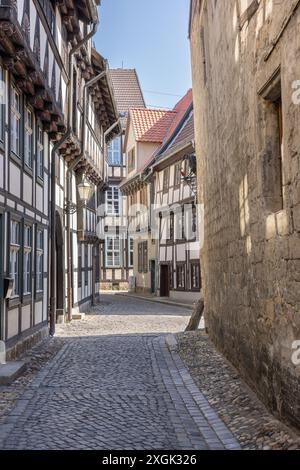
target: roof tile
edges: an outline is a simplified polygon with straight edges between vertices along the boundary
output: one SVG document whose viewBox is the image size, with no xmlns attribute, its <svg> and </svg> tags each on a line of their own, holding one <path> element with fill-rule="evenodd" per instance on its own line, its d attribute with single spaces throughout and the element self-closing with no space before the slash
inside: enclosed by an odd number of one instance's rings
<svg viewBox="0 0 300 470">
<path fill-rule="evenodd" d="M 144 142 L 150 142 L 161 143 L 169 130 L 177 114 L 176 110 L 170 111 L 156 109 L 152 109 L 130 108 L 130 117 L 132 121 L 135 132 L 135 136 L 137 141 Z"/>
</svg>

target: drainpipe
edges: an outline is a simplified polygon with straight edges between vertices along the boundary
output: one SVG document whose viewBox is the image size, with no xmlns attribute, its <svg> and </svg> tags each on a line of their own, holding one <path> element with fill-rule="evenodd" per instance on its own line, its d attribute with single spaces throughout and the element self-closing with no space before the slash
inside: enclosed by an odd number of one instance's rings
<svg viewBox="0 0 300 470">
<path fill-rule="evenodd" d="M 72 48 L 69 54 L 69 74 L 67 84 L 67 100 L 69 100 L 68 113 L 68 124 L 66 133 L 54 146 L 51 153 L 51 216 L 50 245 L 51 267 L 50 278 L 51 276 L 50 289 L 50 335 L 54 336 L 55 332 L 56 318 L 56 170 L 55 159 L 56 153 L 72 134 L 71 122 L 72 110 L 72 99 L 73 75 L 72 71 L 74 54 L 80 49 L 82 45 L 89 41 L 96 32 L 98 27 L 99 21 L 94 11 L 93 16 L 93 24 L 92 29 L 76 46 Z M 93 2 L 89 1 L 90 10 Z"/>
<path fill-rule="evenodd" d="M 72 173 L 76 168 L 79 163 L 82 159 L 84 155 L 86 144 L 86 137 L 87 115 L 87 107 L 88 89 L 100 80 L 107 75 L 108 68 L 102 72 L 85 83 L 84 87 L 83 102 L 83 110 L 81 136 L 81 149 L 80 153 L 72 163 L 68 166 L 67 173 L 67 201 L 71 203 L 72 189 Z M 72 264 L 72 255 L 71 224 L 71 218 L 70 214 L 67 214 L 67 256 L 69 269 L 68 270 L 67 302 L 68 316 L 68 321 L 72 320 L 73 295 L 72 280 L 72 273 L 70 268 Z"/>
</svg>

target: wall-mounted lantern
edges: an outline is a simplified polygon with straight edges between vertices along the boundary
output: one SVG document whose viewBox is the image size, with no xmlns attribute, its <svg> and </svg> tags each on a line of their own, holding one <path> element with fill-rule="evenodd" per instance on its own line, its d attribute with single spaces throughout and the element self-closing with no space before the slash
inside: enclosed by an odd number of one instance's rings
<svg viewBox="0 0 300 470">
<path fill-rule="evenodd" d="M 76 213 L 79 209 L 85 207 L 87 204 L 92 194 L 93 190 L 93 188 L 87 179 L 85 175 L 82 175 L 82 177 L 81 181 L 77 184 L 77 188 L 79 197 L 79 202 L 80 203 L 76 204 L 71 201 L 67 201 L 64 208 L 64 212 L 67 214 L 72 214 Z"/>
</svg>

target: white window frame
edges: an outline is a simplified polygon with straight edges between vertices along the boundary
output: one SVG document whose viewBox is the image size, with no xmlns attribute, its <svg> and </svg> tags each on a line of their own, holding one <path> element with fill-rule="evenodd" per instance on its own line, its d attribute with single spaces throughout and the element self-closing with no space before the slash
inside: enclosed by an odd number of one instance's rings
<svg viewBox="0 0 300 470">
<path fill-rule="evenodd" d="M 43 286 L 44 280 L 44 231 L 41 229 L 37 229 L 36 234 L 36 293 L 40 293 L 44 291 L 44 284 Z"/>
<path fill-rule="evenodd" d="M 133 267 L 134 263 L 134 239 L 133 237 L 129 237 L 128 240 L 128 265 L 129 267 Z M 132 264 L 131 261 L 131 256 L 132 258 Z"/>
<path fill-rule="evenodd" d="M 105 240 L 105 263 L 107 268 L 117 268 L 121 267 L 122 263 L 121 241 L 120 237 L 111 237 L 107 236 Z M 109 244 L 109 243 L 111 242 L 111 248 Z M 108 260 L 110 259 L 111 261 Z"/>
<path fill-rule="evenodd" d="M 120 136 L 112 140 L 109 145 L 108 150 L 108 164 L 111 166 L 121 166 L 122 164 L 122 137 Z"/>
<path fill-rule="evenodd" d="M 24 161 L 26 165 L 30 168 L 32 168 L 33 156 L 33 132 L 34 120 L 33 113 L 29 107 L 25 105 L 25 110 L 24 141 Z"/>
<path fill-rule="evenodd" d="M 118 186 L 110 186 L 108 190 L 106 192 L 106 214 L 109 215 L 113 215 L 120 216 L 121 214 L 121 204 L 120 191 Z"/>
<path fill-rule="evenodd" d="M 4 143 L 5 137 L 5 119 L 6 99 L 6 87 L 5 76 L 5 72 L 3 68 L 0 63 L 0 141 Z"/>
<path fill-rule="evenodd" d="M 13 84 L 11 87 L 11 149 L 14 154 L 20 157 L 21 135 L 21 95 Z"/>
<path fill-rule="evenodd" d="M 18 297 L 20 294 L 20 254 L 21 250 L 20 237 L 20 222 L 12 220 L 10 226 L 11 224 L 10 233 L 10 277 L 14 279 L 14 285 L 12 293 L 12 297 Z"/>
<path fill-rule="evenodd" d="M 40 179 L 44 179 L 44 133 L 42 128 L 40 124 L 38 124 L 37 127 L 37 167 L 36 172 L 37 170 L 37 175 Z"/>
<path fill-rule="evenodd" d="M 23 295 L 30 295 L 32 292 L 32 227 L 28 225 L 24 225 L 24 259 L 23 264 L 24 262 L 23 269 Z"/>
</svg>

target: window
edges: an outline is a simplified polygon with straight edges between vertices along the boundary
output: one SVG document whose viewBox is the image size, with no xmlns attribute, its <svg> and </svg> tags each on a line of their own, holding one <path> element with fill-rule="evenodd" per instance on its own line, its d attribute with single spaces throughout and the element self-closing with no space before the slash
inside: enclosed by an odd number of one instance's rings
<svg viewBox="0 0 300 470">
<path fill-rule="evenodd" d="M 24 229 L 24 262 L 23 271 L 24 269 L 23 278 L 23 292 L 25 296 L 31 294 L 32 290 L 31 275 L 32 277 L 32 227 L 25 224 Z"/>
<path fill-rule="evenodd" d="M 185 214 L 184 205 L 181 209 L 181 210 L 176 211 L 176 216 L 175 220 L 176 222 L 174 235 L 175 235 L 176 240 L 181 241 L 185 239 Z"/>
<path fill-rule="evenodd" d="M 172 243 L 174 240 L 174 214 L 172 211 L 167 217 L 167 223 L 168 227 L 167 240 L 168 243 Z"/>
<path fill-rule="evenodd" d="M 120 239 L 117 237 L 107 237 L 106 240 L 106 266 L 109 267 L 119 267 L 121 264 L 121 258 Z"/>
<path fill-rule="evenodd" d="M 20 137 L 21 127 L 20 123 L 21 119 L 21 99 L 20 95 L 16 89 L 12 85 L 11 92 L 11 150 L 15 155 L 20 156 Z"/>
<path fill-rule="evenodd" d="M 110 186 L 106 193 L 106 209 L 107 215 L 120 215 L 120 199 L 119 188 L 114 186 L 111 187 Z"/>
<path fill-rule="evenodd" d="M 108 148 L 108 161 L 109 165 L 111 165 L 120 166 L 122 161 L 122 138 L 120 137 L 116 137 L 118 138 L 113 139 L 110 144 Z"/>
<path fill-rule="evenodd" d="M 128 154 L 128 172 L 130 172 L 134 170 L 135 168 L 135 149 L 133 148 Z"/>
<path fill-rule="evenodd" d="M 179 187 L 181 182 L 181 164 L 179 163 L 175 165 L 174 170 L 174 185 L 175 187 Z"/>
<path fill-rule="evenodd" d="M 282 106 L 281 83 L 281 73 L 279 67 L 259 93 L 264 99 L 263 104 L 264 108 L 263 110 L 265 118 L 265 126 L 267 130 L 265 134 L 265 151 L 262 156 L 263 191 L 266 207 L 271 212 L 276 212 L 282 210 L 284 205 L 283 196 L 283 149 L 283 140 L 284 134 Z"/>
<path fill-rule="evenodd" d="M 128 261 L 129 266 L 132 267 L 134 263 L 134 239 L 131 237 L 130 237 L 128 242 L 129 246 L 129 250 Z"/>
<path fill-rule="evenodd" d="M 148 244 L 146 240 L 145 242 L 138 243 L 138 269 L 139 273 L 147 273 L 148 271 Z"/>
<path fill-rule="evenodd" d="M 20 271 L 19 273 L 20 265 L 20 223 L 15 221 L 11 221 L 10 245 L 10 276 L 14 281 L 14 286 L 12 294 L 13 297 L 17 297 L 20 293 Z"/>
<path fill-rule="evenodd" d="M 164 170 L 163 177 L 163 192 L 167 192 L 169 188 L 169 168 L 167 168 Z"/>
<path fill-rule="evenodd" d="M 24 147 L 24 161 L 26 165 L 30 168 L 32 168 L 33 145 L 33 114 L 30 109 L 27 106 L 25 109 L 25 126 Z"/>
<path fill-rule="evenodd" d="M 44 237 L 43 230 L 38 229 L 36 235 L 36 291 L 39 292 L 43 292 L 43 278 L 44 270 L 43 266 L 44 262 Z"/>
<path fill-rule="evenodd" d="M 95 274 L 97 284 L 99 281 L 100 283 L 100 247 L 98 243 L 95 248 Z"/>
<path fill-rule="evenodd" d="M 197 263 L 192 263 L 191 266 L 191 288 L 192 290 L 195 289 L 199 290 L 201 287 L 201 276 L 200 265 L 197 261 Z"/>
<path fill-rule="evenodd" d="M 0 65 L 0 141 L 4 143 L 4 138 L 5 112 L 6 101 L 5 96 L 5 74 L 3 69 Z"/>
<path fill-rule="evenodd" d="M 147 207 L 148 205 L 147 190 L 147 186 L 143 186 L 143 187 L 140 191 L 140 202 L 141 206 Z"/>
<path fill-rule="evenodd" d="M 185 265 L 183 264 L 177 264 L 176 275 L 177 273 L 177 289 L 185 289 Z"/>
<path fill-rule="evenodd" d="M 78 243 L 78 288 L 81 288 L 82 284 L 82 247 L 81 243 Z"/>
<path fill-rule="evenodd" d="M 89 264 L 88 253 L 88 244 L 85 244 L 84 247 L 84 260 L 85 266 L 84 264 L 85 272 L 85 286 L 88 286 L 88 272 L 89 272 L 88 268 Z"/>
<path fill-rule="evenodd" d="M 44 178 L 44 134 L 42 129 L 39 124 L 37 127 L 37 176 L 42 179 Z"/>
</svg>

